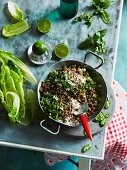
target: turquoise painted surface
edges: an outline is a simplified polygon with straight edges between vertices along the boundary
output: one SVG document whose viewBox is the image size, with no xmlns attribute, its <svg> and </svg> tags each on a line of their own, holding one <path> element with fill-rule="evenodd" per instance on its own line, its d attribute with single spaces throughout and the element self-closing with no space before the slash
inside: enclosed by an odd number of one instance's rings
<svg viewBox="0 0 127 170">
<path fill-rule="evenodd" d="M 115 78 L 127 91 L 127 0 L 125 0 L 124 3 L 123 9 L 123 13 L 121 27 L 119 42 L 118 52 L 117 56 L 116 65 L 115 74 Z"/>
<path fill-rule="evenodd" d="M 0 149 L 0 170 L 43 170 L 78 170 L 72 164 L 66 161 L 65 162 L 56 164 L 54 167 L 48 167 L 45 163 L 43 159 L 43 153 L 36 152 L 19 149 L 15 149 L 1 146 Z M 125 89 L 127 90 L 127 37 L 127 18 L 126 20 L 127 14 L 127 1 L 124 2 L 124 7 L 122 20 L 120 37 L 119 44 L 118 53 L 117 58 L 115 75 L 115 79 L 120 82 Z"/>
</svg>

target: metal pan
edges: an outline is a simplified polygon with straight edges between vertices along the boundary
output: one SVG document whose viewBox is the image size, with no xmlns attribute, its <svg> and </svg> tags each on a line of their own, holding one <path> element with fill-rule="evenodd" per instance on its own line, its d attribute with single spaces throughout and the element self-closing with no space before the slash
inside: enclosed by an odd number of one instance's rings
<svg viewBox="0 0 127 170">
<path fill-rule="evenodd" d="M 105 81 L 103 77 L 100 73 L 95 70 L 99 68 L 103 65 L 104 61 L 103 58 L 94 53 L 90 51 L 86 53 L 84 60 L 84 62 L 73 60 L 68 60 L 59 62 L 53 65 L 47 70 L 46 71 L 43 75 L 38 85 L 37 91 L 38 95 L 38 101 L 41 109 L 41 106 L 40 101 L 41 95 L 39 91 L 39 90 L 41 86 L 42 81 L 46 80 L 48 77 L 49 73 L 55 71 L 53 70 L 59 69 L 65 66 L 68 66 L 66 67 L 73 65 L 81 66 L 85 67 L 91 78 L 96 82 L 97 90 L 97 94 L 99 97 L 98 103 L 97 107 L 96 112 L 89 117 L 89 121 L 93 119 L 99 114 L 103 107 L 105 103 L 107 96 L 107 89 Z M 60 129 L 60 126 L 65 126 L 76 127 L 80 125 L 81 124 L 75 125 L 69 125 L 65 123 L 63 123 L 53 119 L 53 118 L 47 116 L 48 118 L 53 120 L 54 122 L 58 124 L 58 128 L 57 132 L 53 132 L 51 131 L 43 125 L 43 121 L 44 122 L 47 120 L 42 120 L 40 123 L 41 127 L 47 131 L 55 135 L 59 133 Z M 91 54 L 98 58 L 101 62 L 98 66 L 94 68 L 87 64 L 86 65 L 86 60 L 89 54 Z M 46 116 L 46 113 L 45 114 Z"/>
</svg>

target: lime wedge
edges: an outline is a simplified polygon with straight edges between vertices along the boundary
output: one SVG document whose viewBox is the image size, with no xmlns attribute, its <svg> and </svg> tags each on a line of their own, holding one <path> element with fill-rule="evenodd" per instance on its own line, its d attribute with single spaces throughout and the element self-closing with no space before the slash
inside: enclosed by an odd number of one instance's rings
<svg viewBox="0 0 127 170">
<path fill-rule="evenodd" d="M 7 25 L 3 27 L 2 31 L 2 35 L 6 37 L 9 37 L 17 35 L 22 33 L 29 29 L 30 27 L 27 22 L 28 21 L 25 20 L 21 21 L 17 23 L 11 25 Z"/>
<path fill-rule="evenodd" d="M 62 43 L 60 44 L 59 44 L 55 47 L 54 51 L 55 55 L 59 58 L 64 58 L 69 54 L 69 50 L 68 46 Z"/>
<path fill-rule="evenodd" d="M 38 41 L 34 43 L 32 47 L 33 53 L 36 55 L 41 55 L 45 53 L 48 49 L 47 48 L 47 44 L 46 46 L 45 42 L 41 41 Z"/>
<path fill-rule="evenodd" d="M 43 18 L 45 19 L 41 19 L 38 23 L 38 27 L 37 25 L 39 31 L 42 33 L 46 33 L 50 31 L 52 26 L 52 24 L 50 20 L 46 18 Z"/>
</svg>

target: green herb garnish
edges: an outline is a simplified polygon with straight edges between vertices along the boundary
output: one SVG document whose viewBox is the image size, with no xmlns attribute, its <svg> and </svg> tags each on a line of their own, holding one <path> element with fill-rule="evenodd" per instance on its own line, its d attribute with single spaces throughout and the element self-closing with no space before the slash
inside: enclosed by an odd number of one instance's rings
<svg viewBox="0 0 127 170">
<path fill-rule="evenodd" d="M 78 22 L 85 21 L 85 23 L 89 28 L 91 26 L 92 22 L 93 15 L 91 13 L 87 13 L 86 15 L 86 13 L 82 13 L 82 14 L 74 19 L 74 22 Z"/>
<path fill-rule="evenodd" d="M 94 12 L 93 15 L 97 15 L 100 16 L 100 17 L 103 21 L 105 24 L 110 24 L 111 23 L 109 14 L 108 13 L 105 9 L 107 9 L 111 4 L 111 0 L 92 0 L 92 7 L 94 8 Z"/>
<path fill-rule="evenodd" d="M 89 35 L 88 34 L 88 38 L 86 40 L 79 44 L 78 48 L 81 50 L 86 50 L 84 49 L 92 48 L 94 51 L 95 52 L 98 54 L 104 54 L 105 52 L 105 44 L 106 44 L 104 40 L 103 39 L 103 38 L 106 34 L 107 33 L 107 29 L 102 29 L 104 30 L 101 30 L 95 33 L 93 36 Z"/>
<path fill-rule="evenodd" d="M 91 146 L 92 145 L 88 144 L 86 145 L 82 148 L 82 152 L 85 153 L 89 150 L 90 150 Z"/>
<path fill-rule="evenodd" d="M 74 18 L 73 22 L 80 22 L 84 21 L 87 26 L 90 27 L 92 23 L 93 19 L 93 15 L 94 16 L 96 15 L 100 17 L 105 24 L 109 24 L 111 23 L 109 14 L 107 14 L 109 13 L 105 10 L 110 7 L 111 3 L 111 0 L 92 0 L 92 7 L 94 11 L 93 13 L 83 13 L 77 17 L 75 18 Z"/>
</svg>

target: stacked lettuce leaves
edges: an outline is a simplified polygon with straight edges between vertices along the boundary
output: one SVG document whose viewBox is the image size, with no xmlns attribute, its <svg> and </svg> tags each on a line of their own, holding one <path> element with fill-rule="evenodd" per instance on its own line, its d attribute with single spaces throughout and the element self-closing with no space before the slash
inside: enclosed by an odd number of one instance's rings
<svg viewBox="0 0 127 170">
<path fill-rule="evenodd" d="M 37 102 L 36 93 L 32 90 L 28 90 L 25 98 L 23 86 L 23 82 L 24 78 L 28 81 L 33 84 L 35 84 L 37 83 L 36 79 L 32 73 L 29 69 L 20 59 L 16 57 L 11 53 L 6 51 L 0 50 L 0 96 L 1 102 L 8 113 L 8 114 L 10 121 L 10 122 L 14 123 L 19 122 L 20 124 L 27 125 L 31 123 L 35 118 L 36 117 L 35 113 L 36 113 Z M 32 108 L 34 107 L 35 105 L 35 108 Z M 26 104 L 27 102 L 27 106 Z"/>
</svg>

